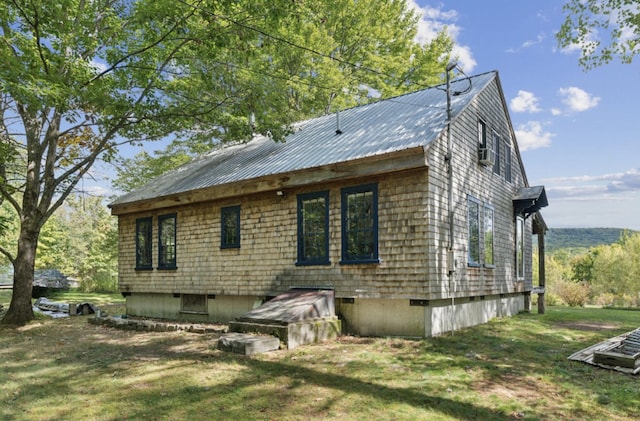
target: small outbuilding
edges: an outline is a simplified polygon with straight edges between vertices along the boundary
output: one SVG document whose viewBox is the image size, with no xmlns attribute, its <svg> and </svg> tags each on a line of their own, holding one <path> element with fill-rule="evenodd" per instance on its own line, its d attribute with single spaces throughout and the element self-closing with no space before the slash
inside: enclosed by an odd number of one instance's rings
<svg viewBox="0 0 640 421">
<path fill-rule="evenodd" d="M 509 316 L 529 308 L 532 289 L 532 222 L 547 203 L 544 187 L 528 183 L 497 71 L 492 71 L 423 90 L 299 122 L 281 143 L 260 135 L 247 142 L 221 147 L 123 196 L 110 205 L 119 222 L 119 285 L 130 315 L 205 321 L 230 321 L 244 315 L 270 299 L 292 289 L 332 290 L 336 314 L 341 318 L 343 331 L 361 335 L 429 336 L 485 322 L 494 317 Z"/>
</svg>

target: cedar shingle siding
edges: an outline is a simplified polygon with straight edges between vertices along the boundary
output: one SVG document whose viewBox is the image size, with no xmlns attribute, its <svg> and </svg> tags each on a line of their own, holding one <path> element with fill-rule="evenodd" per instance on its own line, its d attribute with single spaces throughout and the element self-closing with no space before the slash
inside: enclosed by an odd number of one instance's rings
<svg viewBox="0 0 640 421">
<path fill-rule="evenodd" d="M 167 194 L 156 197 L 148 189 L 128 195 L 111 205 L 119 220 L 119 287 L 128 297 L 128 310 L 133 314 L 180 317 L 180 294 L 208 294 L 208 320 L 237 316 L 266 297 L 274 296 L 293 287 L 332 287 L 347 329 L 362 334 L 404 334 L 427 336 L 458 327 L 480 323 L 493 316 L 507 315 L 524 309 L 524 297 L 531 289 L 531 235 L 525 235 L 525 281 L 516 280 L 515 221 L 512 199 L 519 188 L 528 185 L 496 72 L 472 78 L 475 90 L 464 98 L 456 97 L 452 127 L 453 138 L 455 269 L 454 282 L 450 282 L 447 269 L 449 230 L 447 202 L 446 125 L 429 120 L 447 118 L 444 108 L 437 115 L 425 104 L 424 128 L 406 145 L 371 154 L 361 142 L 375 141 L 379 150 L 384 143 L 380 133 L 352 127 L 353 132 L 364 133 L 356 145 L 363 153 L 344 162 L 314 163 L 315 167 L 301 168 L 285 173 L 264 171 L 264 175 L 210 184 L 177 190 L 160 180 L 151 185 L 155 191 L 166 189 Z M 341 188 L 377 184 L 379 263 L 342 264 Z M 297 265 L 297 195 L 322 191 L 329 191 L 329 265 Z M 467 266 L 468 226 L 467 197 L 476 198 L 479 202 L 494 209 L 494 267 Z M 176 213 L 177 269 L 158 271 L 158 217 Z M 492 166 L 478 164 L 478 119 L 485 121 L 488 133 L 497 132 L 503 146 L 498 175 Z M 153 218 L 153 270 L 136 270 L 136 219 Z M 221 207 L 240 206 L 240 248 L 221 248 Z M 349 111 L 341 115 L 343 136 L 349 135 Z M 399 117 L 376 115 L 391 126 L 403 123 Z M 445 93 L 432 89 L 427 93 L 442 101 Z M 366 106 L 357 108 L 360 119 L 367 119 Z M 235 297 L 240 301 L 221 310 L 225 301 Z M 531 234 L 531 217 L 525 221 L 525 233 Z M 480 240 L 480 264 L 484 258 L 484 242 Z M 453 294 L 458 307 L 447 310 Z M 394 101 L 410 103 L 412 98 L 405 96 Z M 412 119 L 421 118 L 411 108 Z M 304 137 L 304 129 L 294 136 Z M 511 172 L 504 166 L 511 161 Z M 508 150 L 512 159 L 504 159 Z"/>
</svg>

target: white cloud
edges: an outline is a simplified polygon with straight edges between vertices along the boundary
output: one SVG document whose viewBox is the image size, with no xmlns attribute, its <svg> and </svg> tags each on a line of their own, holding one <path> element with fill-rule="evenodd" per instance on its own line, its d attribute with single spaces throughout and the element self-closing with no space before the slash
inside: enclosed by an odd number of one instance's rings
<svg viewBox="0 0 640 421">
<path fill-rule="evenodd" d="M 542 43 L 546 37 L 545 33 L 541 33 L 537 35 L 535 39 L 529 40 L 524 41 L 519 47 L 515 48 L 510 48 L 505 51 L 508 53 L 516 53 L 522 50 L 523 49 L 529 48 L 535 45 Z"/>
<path fill-rule="evenodd" d="M 409 0 L 408 3 L 409 8 L 414 10 L 419 18 L 416 40 L 422 44 L 429 42 L 435 38 L 439 32 L 446 30 L 449 35 L 454 42 L 454 46 L 452 52 L 453 57 L 457 60 L 460 67 L 466 72 L 472 72 L 477 63 L 469 46 L 460 45 L 457 39 L 462 29 L 454 23 L 458 20 L 458 12 L 455 10 L 443 10 L 443 6 L 433 7 L 426 5 L 422 7 L 414 0 Z"/>
<path fill-rule="evenodd" d="M 582 112 L 597 106 L 601 98 L 596 97 L 577 87 L 569 87 L 567 88 L 559 88 L 558 94 L 562 97 L 562 101 L 567 107 L 567 111 L 572 112 Z"/>
<path fill-rule="evenodd" d="M 512 99 L 510 103 L 511 110 L 514 112 L 524 112 L 535 113 L 541 111 L 538 105 L 538 98 L 531 92 L 519 90 L 517 96 Z"/>
<path fill-rule="evenodd" d="M 516 129 L 514 130 L 520 151 L 531 150 L 550 146 L 552 141 L 553 133 L 546 131 L 544 131 L 542 123 L 537 121 L 530 121 L 525 124 L 521 125 Z"/>
</svg>

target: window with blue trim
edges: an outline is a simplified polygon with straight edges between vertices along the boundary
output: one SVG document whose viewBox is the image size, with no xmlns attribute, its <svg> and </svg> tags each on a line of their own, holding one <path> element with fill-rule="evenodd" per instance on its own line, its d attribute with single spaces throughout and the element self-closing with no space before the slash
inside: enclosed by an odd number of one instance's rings
<svg viewBox="0 0 640 421">
<path fill-rule="evenodd" d="M 297 214 L 298 226 L 297 239 L 298 243 L 297 254 L 297 265 L 329 264 L 329 195 L 328 191 L 297 195 Z"/>
<path fill-rule="evenodd" d="M 147 217 L 145 218 L 140 218 L 136 220 L 136 270 L 148 270 L 152 269 L 152 217 Z"/>
<path fill-rule="evenodd" d="M 376 183 L 360 186 L 341 189 L 342 251 L 342 263 L 363 263 L 378 262 L 378 192 Z"/>
<path fill-rule="evenodd" d="M 177 218 L 176 214 L 159 215 L 158 222 L 158 238 L 159 248 L 158 269 L 176 269 L 176 228 Z"/>
<path fill-rule="evenodd" d="M 225 207 L 221 209 L 221 248 L 240 248 L 240 206 L 232 206 L 230 207 Z"/>
</svg>

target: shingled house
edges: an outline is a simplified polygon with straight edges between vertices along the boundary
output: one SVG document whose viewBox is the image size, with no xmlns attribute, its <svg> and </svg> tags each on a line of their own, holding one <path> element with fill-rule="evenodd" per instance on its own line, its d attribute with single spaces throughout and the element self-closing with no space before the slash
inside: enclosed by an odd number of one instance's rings
<svg viewBox="0 0 640 421">
<path fill-rule="evenodd" d="M 282 143 L 257 135 L 251 141 L 222 147 L 123 196 L 110 205 L 119 222 L 119 289 L 126 298 L 128 314 L 161 318 L 229 321 L 292 288 L 329 288 L 334 291 L 336 311 L 343 323 L 343 330 L 362 335 L 396 335 L 427 336 L 485 322 L 494 317 L 512 315 L 528 308 L 532 285 L 532 231 L 545 231 L 539 209 L 548 204 L 543 186 L 529 187 L 497 72 L 490 72 L 452 81 L 449 90 L 443 85 L 300 122 Z"/>
</svg>

